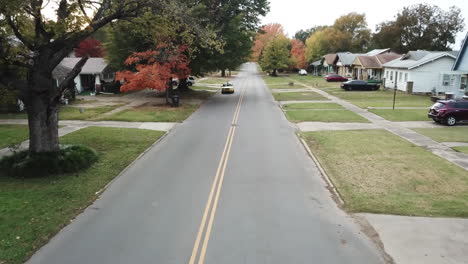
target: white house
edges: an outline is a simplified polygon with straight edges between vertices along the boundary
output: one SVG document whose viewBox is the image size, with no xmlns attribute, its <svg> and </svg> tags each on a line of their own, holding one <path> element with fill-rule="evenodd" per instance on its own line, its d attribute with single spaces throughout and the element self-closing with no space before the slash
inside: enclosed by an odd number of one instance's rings
<svg viewBox="0 0 468 264">
<path fill-rule="evenodd" d="M 81 72 L 74 80 L 78 92 L 89 91 L 93 92 L 100 88 L 103 82 L 110 82 L 114 81 L 114 73 L 108 69 L 108 65 L 103 58 L 89 58 L 83 67 Z M 63 59 L 61 63 L 54 69 L 53 74 L 54 80 L 56 78 L 57 84 L 61 83 L 67 75 L 74 67 L 80 60 L 82 58 L 72 58 L 68 57 Z"/>
<path fill-rule="evenodd" d="M 456 84 L 454 78 L 447 74 L 452 68 L 456 59 L 456 52 L 446 51 L 441 52 L 433 51 L 418 50 L 409 52 L 400 58 L 383 64 L 384 69 L 385 85 L 386 88 L 396 88 L 399 90 L 416 93 L 428 93 L 435 92 L 439 93 L 454 92 Z M 410 84 L 412 82 L 412 89 Z"/>
<path fill-rule="evenodd" d="M 458 92 L 457 96 L 464 95 L 468 95 L 468 33 L 467 33 L 461 47 L 460 51 L 454 64 L 452 68 L 452 72 L 453 70 L 455 74 L 455 76 L 454 76 L 457 81 L 458 87 Z"/>
</svg>

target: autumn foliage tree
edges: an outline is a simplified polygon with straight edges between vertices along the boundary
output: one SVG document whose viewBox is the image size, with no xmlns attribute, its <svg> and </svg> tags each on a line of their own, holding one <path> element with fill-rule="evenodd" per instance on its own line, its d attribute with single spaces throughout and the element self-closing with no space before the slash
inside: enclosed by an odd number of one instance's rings
<svg viewBox="0 0 468 264">
<path fill-rule="evenodd" d="M 255 39 L 254 45 L 252 51 L 252 59 L 255 61 L 260 61 L 261 57 L 266 45 L 271 41 L 277 37 L 286 37 L 284 30 L 282 25 L 277 23 L 271 23 L 273 24 L 268 24 L 262 27 L 257 33 Z"/>
<path fill-rule="evenodd" d="M 306 48 L 303 42 L 297 39 L 293 39 L 292 42 L 291 55 L 292 67 L 297 69 L 301 69 L 305 68 L 307 64 L 305 54 Z"/>
<path fill-rule="evenodd" d="M 86 57 L 84 56 L 93 57 L 97 57 L 99 58 L 104 56 L 104 48 L 101 42 L 93 38 L 89 38 L 82 41 L 75 50 L 75 56 L 78 57 Z"/>
<path fill-rule="evenodd" d="M 135 52 L 126 59 L 125 64 L 129 69 L 117 73 L 116 78 L 118 80 L 124 80 L 124 84 L 120 87 L 122 92 L 126 92 L 138 90 L 151 89 L 161 91 L 165 91 L 169 96 L 172 89 L 167 88 L 171 88 L 172 78 L 176 77 L 180 80 L 185 79 L 190 75 L 191 71 L 188 66 L 190 62 L 185 54 L 188 47 L 185 46 L 171 47 L 167 45 L 159 45 L 156 49 L 143 52 Z"/>
</svg>

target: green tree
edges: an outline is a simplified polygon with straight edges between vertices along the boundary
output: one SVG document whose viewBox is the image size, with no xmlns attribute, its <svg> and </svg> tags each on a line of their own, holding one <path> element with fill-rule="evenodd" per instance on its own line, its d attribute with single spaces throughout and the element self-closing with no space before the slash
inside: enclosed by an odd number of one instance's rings
<svg viewBox="0 0 468 264">
<path fill-rule="evenodd" d="M 303 42 L 305 45 L 306 40 L 314 33 L 318 31 L 322 30 L 330 26 L 322 25 L 318 25 L 320 26 L 314 26 L 308 29 L 304 30 L 300 30 L 295 33 L 294 38 L 299 40 Z"/>
<path fill-rule="evenodd" d="M 277 69 L 283 69 L 288 68 L 291 63 L 290 53 L 291 47 L 291 43 L 289 39 L 283 36 L 278 36 L 266 44 L 265 49 L 264 47 L 263 55 L 260 61 L 260 65 L 264 71 L 271 71 L 271 76 L 277 76 Z"/>
<path fill-rule="evenodd" d="M 464 21 L 459 7 L 450 7 L 448 11 L 443 10 L 437 6 L 426 4 L 420 4 L 412 6 L 406 7 L 396 15 L 395 20 L 384 22 L 378 25 L 372 39 L 374 48 L 391 48 L 398 52 L 404 53 L 410 50 L 424 49 L 427 50 L 450 50 L 450 46 L 455 43 L 456 34 L 464 29 Z"/>
<path fill-rule="evenodd" d="M 349 37 L 349 33 L 339 30 L 333 27 L 329 27 L 327 28 L 316 32 L 309 37 L 306 41 L 306 60 L 310 62 L 316 60 L 320 58 L 324 55 L 328 53 L 333 53 L 347 51 L 351 45 L 351 40 Z"/>
<path fill-rule="evenodd" d="M 350 39 L 350 45 L 346 50 L 353 52 L 359 52 L 367 50 L 369 47 L 371 39 L 371 32 L 366 21 L 366 17 L 365 14 L 360 14 L 354 12 L 344 15 L 335 20 L 333 27 L 338 30 L 346 34 L 346 37 Z"/>
<path fill-rule="evenodd" d="M 9 57 L 2 52 L 2 59 L 9 65 L 22 66 L 27 72 L 26 84 L 20 88 L 20 97 L 25 104 L 28 116 L 30 145 L 29 149 L 31 153 L 38 153 L 55 152 L 59 150 L 58 124 L 58 113 L 59 101 L 67 87 L 69 82 L 77 76 L 88 58 L 84 56 L 58 87 L 52 75 L 54 69 L 79 43 L 110 23 L 123 19 L 129 19 L 138 16 L 150 8 L 155 14 L 167 6 L 162 0 L 60 0 L 56 9 L 56 20 L 47 20 L 42 12 L 46 4 L 44 0 L 10 0 L 0 2 L 0 16 L 5 23 L 4 28 L 13 34 L 18 41 L 1 40 L 2 51 L 17 46 L 20 51 L 13 57 Z M 1 83 L 7 82 L 2 75 Z"/>
</svg>

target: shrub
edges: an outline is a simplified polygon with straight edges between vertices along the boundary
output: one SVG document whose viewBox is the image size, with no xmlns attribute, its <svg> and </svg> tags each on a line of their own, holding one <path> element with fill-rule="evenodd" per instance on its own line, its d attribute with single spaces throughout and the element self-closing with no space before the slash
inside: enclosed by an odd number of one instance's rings
<svg viewBox="0 0 468 264">
<path fill-rule="evenodd" d="M 75 172 L 89 167 L 99 159 L 96 151 L 88 147 L 75 145 L 69 146 L 62 146 L 59 152 L 35 154 L 29 153 L 29 151 L 22 151 L 6 157 L 0 160 L 0 173 L 6 176 L 26 178 L 41 177 L 57 174 Z"/>
</svg>

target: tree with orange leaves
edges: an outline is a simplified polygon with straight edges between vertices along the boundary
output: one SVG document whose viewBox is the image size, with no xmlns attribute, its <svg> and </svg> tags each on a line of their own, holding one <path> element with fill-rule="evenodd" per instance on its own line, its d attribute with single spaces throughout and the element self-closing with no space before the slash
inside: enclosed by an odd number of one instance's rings
<svg viewBox="0 0 468 264">
<path fill-rule="evenodd" d="M 292 62 L 292 67 L 298 69 L 304 69 L 307 65 L 305 56 L 305 52 L 306 48 L 303 42 L 297 39 L 293 39 L 292 42 L 291 54 Z"/>
<path fill-rule="evenodd" d="M 252 59 L 255 61 L 259 61 L 261 60 L 261 56 L 263 52 L 266 45 L 271 41 L 277 37 L 280 36 L 286 37 L 284 30 L 282 25 L 277 23 L 271 23 L 273 24 L 268 24 L 262 27 L 257 33 L 252 51 Z"/>
<path fill-rule="evenodd" d="M 189 61 L 186 55 L 187 46 L 172 47 L 165 45 L 160 45 L 154 50 L 148 50 L 144 52 L 136 52 L 129 56 L 124 63 L 130 70 L 122 71 L 117 73 L 116 78 L 118 80 L 122 80 L 125 82 L 121 87 L 121 91 L 125 92 L 138 90 L 151 89 L 162 91 L 166 91 L 168 97 L 169 97 L 172 89 L 172 78 L 185 79 L 190 75 L 191 71 L 188 66 Z"/>
</svg>

